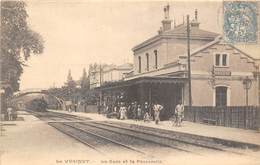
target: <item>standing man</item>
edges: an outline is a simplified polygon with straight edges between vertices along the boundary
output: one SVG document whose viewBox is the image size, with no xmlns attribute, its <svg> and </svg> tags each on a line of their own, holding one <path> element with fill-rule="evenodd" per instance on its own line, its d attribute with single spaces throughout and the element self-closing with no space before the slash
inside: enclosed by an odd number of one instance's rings
<svg viewBox="0 0 260 165">
<path fill-rule="evenodd" d="M 71 112 L 72 112 L 71 109 L 71 105 L 68 106 L 68 111 Z"/>
<path fill-rule="evenodd" d="M 137 110 L 138 106 L 137 108 L 137 102 L 135 100 L 133 107 L 132 111 L 133 110 L 132 112 L 133 114 L 133 119 L 137 120 Z"/>
<path fill-rule="evenodd" d="M 150 119 L 150 108 L 147 101 L 146 103 L 145 101 L 144 108 L 144 118 L 143 116 L 144 122 L 148 121 L 149 123 Z"/>
<path fill-rule="evenodd" d="M 7 108 L 8 120 L 11 121 L 13 120 L 13 115 L 12 117 L 13 113 L 12 115 L 13 111 L 12 113 L 13 110 L 12 107 L 9 107 Z"/>
<path fill-rule="evenodd" d="M 128 119 L 127 118 L 126 114 L 127 110 L 127 107 L 126 109 L 125 103 L 122 102 L 121 105 L 119 112 L 120 110 L 120 120 Z"/>
<path fill-rule="evenodd" d="M 154 122 L 155 119 L 153 107 L 154 107 L 154 103 L 150 103 L 149 106 L 149 113 L 151 117 L 151 121 L 152 119 Z"/>
<path fill-rule="evenodd" d="M 150 112 L 150 108 L 147 101 L 146 103 L 145 101 L 144 108 L 144 113 L 148 112 L 149 113 Z"/>
<path fill-rule="evenodd" d="M 155 103 L 153 107 L 155 120 L 155 124 L 158 124 L 160 120 L 160 112 L 163 108 L 164 107 L 156 102 Z"/>
<path fill-rule="evenodd" d="M 132 103 L 130 102 L 127 108 L 127 116 L 128 118 L 132 118 L 132 111 L 131 113 L 132 109 Z"/>
<path fill-rule="evenodd" d="M 98 115 L 99 114 L 101 113 L 101 107 L 100 100 L 97 104 Z"/>
<path fill-rule="evenodd" d="M 141 120 L 142 118 L 142 111 L 141 106 L 142 105 L 138 104 L 137 111 L 137 120 Z"/>
<path fill-rule="evenodd" d="M 176 117 L 177 115 L 177 120 L 176 124 L 177 126 L 181 126 L 181 123 L 184 117 L 184 107 L 181 100 L 180 100 L 178 104 L 176 106 L 175 111 Z"/>
</svg>

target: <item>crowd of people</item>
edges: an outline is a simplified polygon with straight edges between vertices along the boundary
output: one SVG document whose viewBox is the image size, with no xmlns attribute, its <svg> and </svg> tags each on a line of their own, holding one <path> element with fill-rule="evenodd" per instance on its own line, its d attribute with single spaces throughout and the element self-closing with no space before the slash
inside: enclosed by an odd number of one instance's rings
<svg viewBox="0 0 260 165">
<path fill-rule="evenodd" d="M 160 121 L 160 114 L 164 107 L 157 102 L 152 103 L 144 102 L 144 104 L 140 104 L 136 101 L 128 103 L 126 102 L 121 101 L 116 103 L 104 106 L 102 110 L 100 105 L 98 108 L 99 113 L 104 112 L 108 118 L 116 118 L 122 120 L 128 119 L 132 119 L 137 121 L 140 120 L 144 120 L 142 121 L 147 122 L 154 121 L 157 125 Z M 184 107 L 181 101 L 180 101 L 172 111 L 172 116 L 175 126 L 181 126 L 184 116 Z"/>
</svg>

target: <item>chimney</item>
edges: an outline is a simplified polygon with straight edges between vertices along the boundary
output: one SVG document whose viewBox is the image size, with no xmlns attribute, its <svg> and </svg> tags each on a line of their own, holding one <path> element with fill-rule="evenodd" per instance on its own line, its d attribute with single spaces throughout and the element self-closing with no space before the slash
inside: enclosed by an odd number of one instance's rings
<svg viewBox="0 0 260 165">
<path fill-rule="evenodd" d="M 191 28 L 199 28 L 199 24 L 200 24 L 198 21 L 198 12 L 196 8 L 195 11 L 195 16 L 193 20 L 192 20 L 190 24 L 191 24 Z"/>
<path fill-rule="evenodd" d="M 159 30 L 158 29 L 158 34 L 162 34 L 163 31 L 161 26 Z"/>
<path fill-rule="evenodd" d="M 162 29 L 162 31 L 166 31 L 171 30 L 171 23 L 172 21 L 169 16 L 169 10 L 170 8 L 169 3 L 168 5 L 164 7 L 164 20 L 162 20 L 162 26 L 163 24 Z"/>
</svg>

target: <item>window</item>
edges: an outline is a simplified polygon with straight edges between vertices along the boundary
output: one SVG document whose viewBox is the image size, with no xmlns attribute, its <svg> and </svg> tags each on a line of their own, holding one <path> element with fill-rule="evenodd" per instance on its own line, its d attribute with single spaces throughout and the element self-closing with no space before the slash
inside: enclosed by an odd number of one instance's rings
<svg viewBox="0 0 260 165">
<path fill-rule="evenodd" d="M 146 70 L 149 71 L 149 55 L 150 54 L 146 53 L 146 62 L 147 62 L 146 66 Z"/>
<path fill-rule="evenodd" d="M 228 65 L 228 54 L 224 53 L 216 53 L 215 56 L 215 66 L 220 67 L 227 67 Z"/>
<path fill-rule="evenodd" d="M 157 54 L 158 53 L 157 50 L 154 50 L 155 64 L 155 69 L 159 68 L 158 67 L 158 63 Z"/>
<path fill-rule="evenodd" d="M 216 106 L 227 106 L 227 87 L 221 86 L 217 87 L 216 86 L 216 91 L 215 95 L 216 93 L 215 99 L 216 97 Z"/>
<path fill-rule="evenodd" d="M 139 55 L 138 60 L 139 69 L 138 67 L 138 73 L 141 73 L 141 57 Z"/>
<path fill-rule="evenodd" d="M 215 65 L 218 66 L 220 65 L 220 54 L 216 54 L 215 61 Z"/>
<path fill-rule="evenodd" d="M 227 66 L 227 54 L 222 54 L 222 64 L 223 66 Z"/>
</svg>

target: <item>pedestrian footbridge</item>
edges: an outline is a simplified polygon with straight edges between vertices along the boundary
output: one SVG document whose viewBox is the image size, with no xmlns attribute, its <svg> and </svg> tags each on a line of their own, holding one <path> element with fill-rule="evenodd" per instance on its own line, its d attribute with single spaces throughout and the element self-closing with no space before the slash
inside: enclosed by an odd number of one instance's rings
<svg viewBox="0 0 260 165">
<path fill-rule="evenodd" d="M 27 90 L 16 92 L 10 99 L 11 104 L 15 105 L 18 107 L 22 107 L 22 104 L 26 102 L 28 102 L 38 97 L 44 98 L 48 104 L 49 105 L 56 105 L 58 106 L 54 108 L 57 109 L 65 109 L 65 102 L 63 99 L 59 98 L 56 96 L 50 93 L 46 90 L 40 89 L 30 89 L 32 90 Z M 32 97 L 29 97 L 30 96 Z"/>
</svg>

